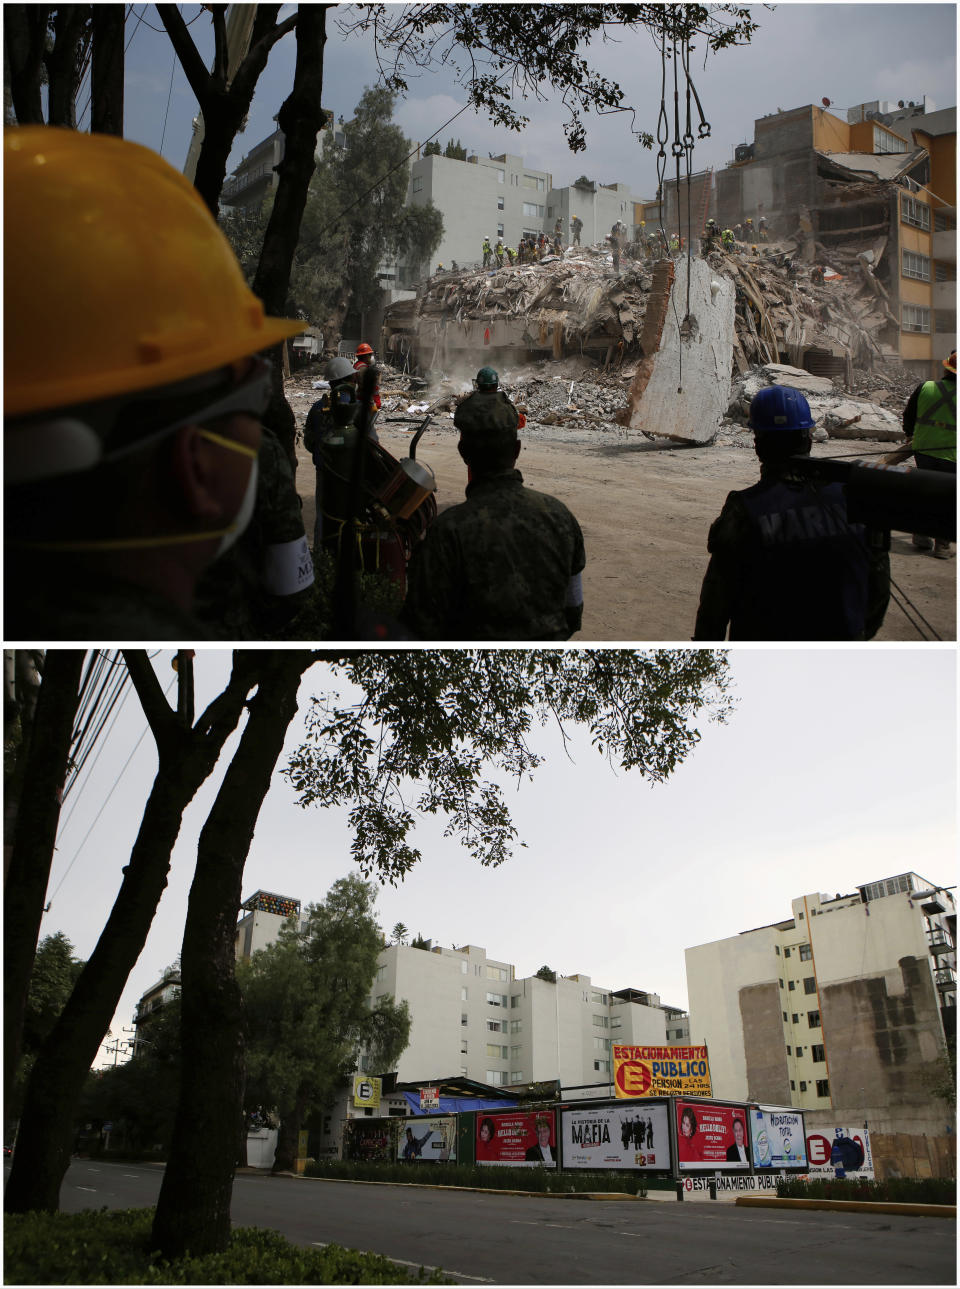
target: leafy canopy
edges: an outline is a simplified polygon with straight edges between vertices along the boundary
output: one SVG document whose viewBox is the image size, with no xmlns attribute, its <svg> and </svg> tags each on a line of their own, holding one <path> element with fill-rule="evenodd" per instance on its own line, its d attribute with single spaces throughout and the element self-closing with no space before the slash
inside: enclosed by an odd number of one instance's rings
<svg viewBox="0 0 960 1289">
<path fill-rule="evenodd" d="M 530 778 L 542 759 L 527 740 L 536 724 L 575 724 L 589 728 L 593 745 L 616 768 L 635 771 L 654 784 L 667 779 L 701 739 L 694 719 L 700 714 L 722 722 L 730 712 L 726 654 L 707 650 L 487 650 L 363 652 L 335 664 L 333 669 L 360 690 L 360 698 L 314 697 L 305 716 L 306 738 L 283 769 L 301 806 L 349 804 L 353 856 L 364 873 L 396 884 L 421 858 L 411 838 L 417 815 L 444 815 L 447 836 L 454 835 L 484 865 L 498 865 L 509 857 L 517 837 L 501 786 L 490 773 L 521 780 Z"/>
<path fill-rule="evenodd" d="M 596 71 L 583 51 L 595 37 L 605 42 L 645 34 L 670 43 L 700 39 L 710 51 L 749 41 L 756 26 L 749 9 L 732 5 L 666 4 L 615 5 L 549 4 L 409 4 L 368 6 L 361 20 L 340 23 L 342 30 L 372 29 L 381 52 L 383 79 L 388 89 L 405 94 L 408 88 L 408 76 L 439 62 L 456 70 L 459 82 L 466 87 L 468 104 L 487 113 L 495 123 L 518 131 L 530 121 L 512 106 L 511 98 L 545 100 L 547 87 L 559 96 L 570 116 L 563 128 L 572 151 L 581 151 L 587 146 L 583 112 L 636 111 L 637 104 L 627 104 L 622 88 Z M 651 148 L 654 139 L 649 132 L 637 132 L 641 144 Z"/>
</svg>

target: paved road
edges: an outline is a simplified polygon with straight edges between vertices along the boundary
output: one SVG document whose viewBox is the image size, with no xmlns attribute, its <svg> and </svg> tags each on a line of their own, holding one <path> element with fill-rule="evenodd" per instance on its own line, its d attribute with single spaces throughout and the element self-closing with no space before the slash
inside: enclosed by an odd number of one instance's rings
<svg viewBox="0 0 960 1289">
<path fill-rule="evenodd" d="M 568 1200 L 247 1175 L 235 1180 L 232 1211 L 235 1224 L 272 1227 L 303 1246 L 335 1242 L 416 1265 L 439 1266 L 462 1283 L 527 1284 L 956 1284 L 956 1222 L 947 1219 L 740 1208 L 730 1204 Z M 160 1168 L 79 1160 L 70 1166 L 60 1197 L 63 1210 L 148 1206 L 156 1200 L 161 1178 Z"/>
</svg>

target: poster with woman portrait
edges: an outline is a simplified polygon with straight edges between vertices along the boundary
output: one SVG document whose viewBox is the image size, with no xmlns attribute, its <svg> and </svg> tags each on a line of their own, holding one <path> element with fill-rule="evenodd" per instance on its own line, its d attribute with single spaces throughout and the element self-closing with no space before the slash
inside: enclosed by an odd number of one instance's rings
<svg viewBox="0 0 960 1289">
<path fill-rule="evenodd" d="M 751 1163 L 746 1108 L 705 1102 L 690 1102 L 678 1101 L 676 1104 L 678 1163 L 680 1170 L 710 1170 L 740 1168 L 747 1169 Z"/>
<path fill-rule="evenodd" d="M 556 1116 L 554 1111 L 537 1111 L 523 1113 L 477 1114 L 475 1145 L 477 1163 L 494 1165 L 558 1167 L 559 1151 L 556 1134 Z"/>
</svg>

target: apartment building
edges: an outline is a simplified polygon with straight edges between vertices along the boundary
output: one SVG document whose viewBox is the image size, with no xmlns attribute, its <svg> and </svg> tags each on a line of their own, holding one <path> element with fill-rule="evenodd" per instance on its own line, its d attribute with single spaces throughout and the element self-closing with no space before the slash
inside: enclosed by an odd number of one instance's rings
<svg viewBox="0 0 960 1289">
<path fill-rule="evenodd" d="M 716 174 L 715 215 L 722 228 L 761 214 L 767 218 L 772 238 L 805 233 L 824 249 L 855 249 L 877 281 L 886 311 L 886 323 L 876 332 L 880 353 L 913 369 L 919 379 L 938 374 L 940 361 L 956 346 L 956 108 L 934 111 L 929 99 L 903 106 L 879 101 L 847 109 L 846 118 L 812 104 L 756 119 L 753 142 L 736 147 L 734 160 Z"/>
<path fill-rule="evenodd" d="M 949 1138 L 953 1110 L 935 1091 L 945 1072 L 944 1057 L 956 1037 L 956 905 L 952 892 L 936 886 L 912 871 L 862 885 L 849 895 L 806 894 L 793 900 L 790 918 L 685 951 L 692 1043 L 707 1042 L 715 1096 L 795 1106 L 812 1113 L 811 1123 L 867 1118 L 880 1133 Z"/>
<path fill-rule="evenodd" d="M 689 1030 L 686 1014 L 680 1009 L 662 1005 L 657 995 L 633 989 L 611 990 L 594 984 L 585 974 L 544 978 L 546 973 L 517 979 L 513 964 L 487 956 L 486 950 L 473 944 L 455 948 L 390 945 L 381 952 L 371 998 L 374 1003 L 383 994 L 408 1002 L 412 1023 L 409 1043 L 396 1072 L 401 1083 L 458 1076 L 502 1088 L 557 1079 L 565 1090 L 611 1083 L 611 1042 L 650 1044 L 685 1041 Z"/>
<path fill-rule="evenodd" d="M 256 952 L 275 942 L 284 923 L 290 917 L 300 917 L 301 909 L 300 901 L 289 897 L 258 890 L 241 905 L 242 914 L 237 923 L 235 946 L 236 959 L 248 959 Z"/>
<path fill-rule="evenodd" d="M 565 245 L 569 241 L 571 220 L 576 216 L 582 220 L 581 243 L 590 244 L 602 241 L 619 219 L 632 228 L 634 204 L 628 185 L 619 182 L 606 185 L 582 177 L 572 186 L 554 188 L 552 175 L 529 166 L 520 156 L 504 154 L 497 156 L 469 155 L 465 161 L 438 155 L 423 156 L 412 163 L 407 202 L 414 205 L 432 203 L 443 214 L 444 234 L 432 264 L 407 265 L 402 276 L 405 284 L 429 273 L 438 261 L 448 268 L 455 262 L 461 267 L 482 262 L 482 241 L 488 236 L 492 246 L 501 237 L 506 245 L 516 247 L 521 237 L 552 235 L 557 218 L 561 220 Z"/>
</svg>

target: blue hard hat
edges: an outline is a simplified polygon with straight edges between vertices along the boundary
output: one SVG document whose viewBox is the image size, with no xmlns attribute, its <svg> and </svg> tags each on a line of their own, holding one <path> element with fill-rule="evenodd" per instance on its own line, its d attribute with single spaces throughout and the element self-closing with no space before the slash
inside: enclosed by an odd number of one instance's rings
<svg viewBox="0 0 960 1289">
<path fill-rule="evenodd" d="M 750 405 L 749 425 L 756 432 L 811 430 L 815 424 L 806 398 L 798 389 L 784 385 L 771 385 L 759 391 L 753 398 Z"/>
</svg>

